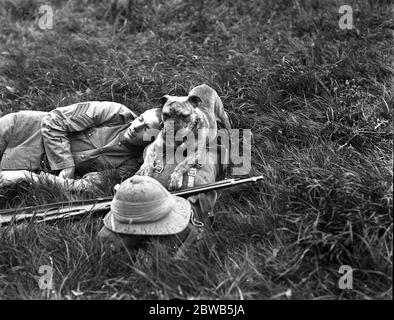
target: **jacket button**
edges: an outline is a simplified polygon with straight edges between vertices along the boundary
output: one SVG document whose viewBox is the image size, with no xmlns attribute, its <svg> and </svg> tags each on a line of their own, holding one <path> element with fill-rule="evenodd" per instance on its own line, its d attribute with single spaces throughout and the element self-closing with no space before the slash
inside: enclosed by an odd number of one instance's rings
<svg viewBox="0 0 394 320">
<path fill-rule="evenodd" d="M 118 142 L 118 145 L 121 146 L 122 144 L 122 142 Z"/>
<path fill-rule="evenodd" d="M 82 158 L 80 159 L 85 159 L 85 155 L 82 154 L 80 157 Z"/>
<path fill-rule="evenodd" d="M 88 136 L 91 137 L 92 135 L 92 133 L 89 133 Z"/>
</svg>

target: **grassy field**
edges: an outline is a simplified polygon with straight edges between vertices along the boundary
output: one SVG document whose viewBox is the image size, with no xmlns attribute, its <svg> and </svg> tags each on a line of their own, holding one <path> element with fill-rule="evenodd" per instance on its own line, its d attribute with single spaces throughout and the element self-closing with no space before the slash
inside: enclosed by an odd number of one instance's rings
<svg viewBox="0 0 394 320">
<path fill-rule="evenodd" d="M 189 250 L 183 259 L 175 259 L 167 248 L 155 242 L 136 252 L 110 252 L 95 240 L 101 224 L 100 218 L 44 225 L 12 226 L 0 229 L 0 298 L 107 299 L 392 299 L 393 207 L 393 129 L 394 81 L 393 48 L 394 10 L 389 1 L 347 0 L 353 9 L 354 29 L 344 31 L 338 26 L 340 1 L 275 0 L 245 1 L 133 0 L 124 8 L 101 1 L 45 1 L 54 8 L 53 29 L 40 30 L 40 1 L 0 0 L 0 111 L 4 113 L 25 109 L 44 110 L 88 100 L 110 100 L 122 103 L 137 112 L 157 106 L 158 100 L 164 94 L 186 94 L 193 86 L 205 83 L 216 89 L 221 97 L 234 127 L 251 129 L 253 133 L 252 175 L 264 175 L 267 179 L 258 186 L 250 186 L 222 192 L 217 205 L 216 219 L 209 237 Z M 31 185 L 27 190 L 0 191 L 0 207 L 61 201 L 65 196 L 60 190 L 48 185 Z M 40 266 L 53 264 L 55 289 L 50 292 L 40 290 L 36 280 Z M 338 286 L 342 264 L 353 267 L 353 289 L 343 290 Z"/>
</svg>

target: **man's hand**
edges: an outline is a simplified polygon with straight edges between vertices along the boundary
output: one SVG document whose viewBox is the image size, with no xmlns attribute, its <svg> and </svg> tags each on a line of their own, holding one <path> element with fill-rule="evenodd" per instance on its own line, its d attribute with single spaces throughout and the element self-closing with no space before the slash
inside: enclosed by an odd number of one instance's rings
<svg viewBox="0 0 394 320">
<path fill-rule="evenodd" d="M 28 172 L 29 171 L 23 170 L 18 170 L 14 171 L 0 171 L 0 188 L 2 187 L 6 187 L 17 183 L 27 178 Z"/>
<path fill-rule="evenodd" d="M 59 177 L 66 179 L 74 179 L 75 171 L 75 166 L 72 167 L 63 169 L 59 174 Z"/>
</svg>

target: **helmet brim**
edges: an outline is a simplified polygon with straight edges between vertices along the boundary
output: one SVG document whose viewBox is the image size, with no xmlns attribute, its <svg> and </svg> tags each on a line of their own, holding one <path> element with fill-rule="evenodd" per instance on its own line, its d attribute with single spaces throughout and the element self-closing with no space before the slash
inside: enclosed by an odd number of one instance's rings
<svg viewBox="0 0 394 320">
<path fill-rule="evenodd" d="M 110 211 L 103 219 L 105 227 L 116 233 L 135 235 L 173 235 L 182 232 L 187 226 L 189 222 L 192 210 L 191 205 L 188 200 L 175 196 L 174 195 L 175 203 L 174 209 L 162 219 L 153 222 L 135 223 L 126 223 L 117 221 Z"/>
</svg>

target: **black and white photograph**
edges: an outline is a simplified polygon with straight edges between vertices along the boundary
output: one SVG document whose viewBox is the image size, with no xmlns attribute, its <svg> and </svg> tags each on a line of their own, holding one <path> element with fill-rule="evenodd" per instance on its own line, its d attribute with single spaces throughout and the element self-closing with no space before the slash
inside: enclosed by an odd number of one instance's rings
<svg viewBox="0 0 394 320">
<path fill-rule="evenodd" d="M 250 318 L 252 302 L 279 300 L 392 300 L 393 224 L 394 3 L 389 0 L 117 0 L 0 0 L 0 300 L 124 300 L 144 303 L 130 306 L 136 318 Z"/>
</svg>

